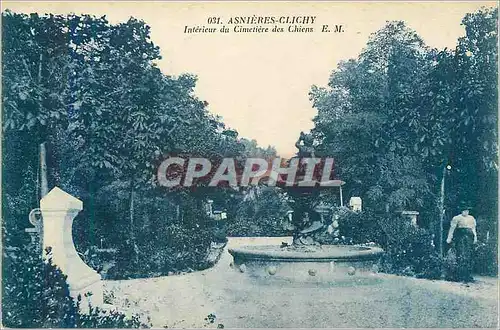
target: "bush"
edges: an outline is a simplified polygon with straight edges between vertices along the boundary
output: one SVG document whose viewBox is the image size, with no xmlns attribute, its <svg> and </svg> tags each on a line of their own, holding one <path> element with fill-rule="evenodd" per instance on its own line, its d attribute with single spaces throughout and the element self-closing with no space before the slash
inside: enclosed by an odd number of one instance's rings
<svg viewBox="0 0 500 330">
<path fill-rule="evenodd" d="M 414 227 L 407 218 L 399 215 L 380 219 L 381 228 L 385 235 L 385 241 L 381 244 L 385 251 L 385 253 L 381 260 L 381 271 L 394 274 L 414 276 L 431 279 L 438 279 L 442 277 L 443 269 L 443 260 L 440 256 L 433 243 L 433 237 L 426 229 Z"/>
<path fill-rule="evenodd" d="M 40 253 L 36 253 L 34 245 L 23 247 L 4 248 L 3 259 L 2 323 L 7 327 L 20 328 L 78 328 L 92 327 L 127 328 L 148 327 L 135 316 L 128 318 L 123 313 L 103 311 L 98 308 L 92 308 L 89 314 L 81 314 L 78 308 L 80 301 L 75 302 L 69 294 L 69 288 L 66 282 L 66 277 L 59 268 L 53 265 L 51 259 L 43 260 Z"/>
<path fill-rule="evenodd" d="M 129 238 L 124 238 L 119 246 L 115 261 L 115 266 L 108 271 L 107 278 L 112 279 L 143 278 L 166 275 L 170 272 L 186 272 L 205 269 L 213 266 L 213 262 L 209 258 L 211 243 L 226 239 L 217 227 L 214 221 L 201 212 L 193 210 L 185 213 L 180 223 L 172 223 L 158 229 L 147 237 L 136 237 L 135 247 Z"/>
<path fill-rule="evenodd" d="M 106 311 L 99 308 L 91 308 L 88 314 L 79 314 L 77 320 L 76 326 L 79 328 L 149 328 L 149 325 L 142 323 L 138 315 L 134 315 L 129 318 L 124 314 L 120 312 L 116 311 Z"/>
<path fill-rule="evenodd" d="M 217 224 L 215 229 L 213 238 L 215 242 L 220 243 L 227 243 L 228 241 L 227 234 L 226 223 L 222 222 L 222 223 Z"/>
<path fill-rule="evenodd" d="M 362 244 L 372 242 L 376 242 L 382 245 L 386 242 L 385 236 L 379 224 L 380 220 L 379 216 L 372 212 L 366 210 L 361 212 L 348 212 L 339 220 L 339 229 L 343 236 L 350 238 L 354 244 Z"/>
<path fill-rule="evenodd" d="M 385 236 L 380 227 L 379 222 L 379 217 L 374 213 L 367 210 L 360 212 L 354 212 L 346 208 L 337 208 L 333 213 L 333 218 L 337 220 L 338 226 L 331 234 L 325 231 L 315 235 L 315 240 L 324 245 L 333 244 L 364 244 L 374 242 L 381 244 L 384 240 Z"/>
<path fill-rule="evenodd" d="M 259 217 L 245 217 L 241 216 L 237 218 L 229 220 L 227 224 L 227 232 L 229 237 L 276 237 L 287 236 L 290 234 L 282 227 L 282 218 L 272 217 L 263 218 Z"/>
<path fill-rule="evenodd" d="M 3 285 L 2 300 L 3 324 L 9 327 L 19 327 L 23 328 L 30 327 L 74 327 L 76 323 L 76 316 L 77 312 L 72 299 L 69 295 L 69 289 L 65 280 L 66 276 L 57 268 L 52 265 L 51 260 L 44 264 L 42 257 L 36 255 L 27 249 L 20 248 L 4 249 L 3 260 Z"/>
<path fill-rule="evenodd" d="M 82 253 L 84 260 L 93 268 L 99 271 L 103 269 L 102 275 L 107 279 L 120 279 L 152 277 L 166 275 L 170 272 L 186 272 L 205 269 L 214 265 L 209 255 L 214 252 L 210 250 L 212 242 L 226 242 L 224 228 L 218 228 L 216 222 L 208 217 L 202 206 L 203 197 L 197 198 L 188 194 L 173 194 L 166 197 L 157 191 L 141 190 L 136 191 L 134 206 L 134 222 L 130 223 L 129 214 L 128 195 L 113 192 L 117 187 L 117 183 L 103 188 L 94 197 L 95 208 L 88 208 L 79 214 L 74 226 L 74 237 L 77 250 Z M 105 249 L 117 251 L 113 253 L 105 253 Z M 95 249 L 99 243 L 104 249 Z"/>
<path fill-rule="evenodd" d="M 262 187 L 258 186 L 249 190 L 245 196 L 236 205 L 235 212 L 231 214 L 227 222 L 227 232 L 228 236 L 245 237 L 257 237 L 266 236 L 270 237 L 277 236 L 287 236 L 289 233 L 283 228 L 282 221 L 287 212 L 290 208 L 279 189 L 274 187 Z"/>
<path fill-rule="evenodd" d="M 476 252 L 474 258 L 474 270 L 478 275 L 497 276 L 498 274 L 498 256 L 497 258 L 498 249 L 497 240 L 493 239 L 485 243 L 479 243 L 476 248 Z"/>
<path fill-rule="evenodd" d="M 443 261 L 434 247 L 431 233 L 425 229 L 413 226 L 408 218 L 398 215 L 378 214 L 366 209 L 361 212 L 354 212 L 344 208 L 336 209 L 333 216 L 338 220 L 338 233 L 323 233 L 316 238 L 322 244 L 364 244 L 373 242 L 382 247 L 385 252 L 380 261 L 381 271 L 394 274 L 434 279 L 442 277 Z"/>
</svg>

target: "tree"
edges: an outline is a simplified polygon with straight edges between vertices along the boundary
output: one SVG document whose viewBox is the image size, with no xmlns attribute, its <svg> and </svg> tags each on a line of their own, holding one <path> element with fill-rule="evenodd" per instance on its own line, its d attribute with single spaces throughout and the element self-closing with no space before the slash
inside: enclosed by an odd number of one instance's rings
<svg viewBox="0 0 500 330">
<path fill-rule="evenodd" d="M 366 47 L 357 59 L 339 63 L 338 70 L 331 75 L 328 89 L 313 86 L 310 95 L 314 105 L 318 109 L 313 133 L 321 142 L 319 149 L 326 155 L 333 156 L 336 160 L 336 167 L 341 178 L 348 183 L 347 190 L 365 197 L 370 207 L 385 209 L 401 209 L 407 207 L 423 207 L 424 197 L 430 193 L 425 173 L 418 155 L 412 145 L 416 132 L 406 127 L 411 126 L 421 110 L 417 92 L 426 78 L 426 68 L 430 66 L 429 51 L 420 38 L 402 22 L 388 22 L 384 28 L 372 35 Z"/>
<path fill-rule="evenodd" d="M 451 164 L 452 169 L 446 179 L 447 209 L 464 199 L 478 206 L 477 211 L 491 218 L 496 218 L 496 185 L 498 181 L 497 102 L 497 8 L 491 8 L 468 14 L 462 19 L 467 35 L 459 39 L 455 51 L 429 49 L 418 36 L 401 22 L 390 22 L 382 29 L 372 35 L 367 45 L 358 58 L 340 63 L 337 70 L 332 73 L 328 88 L 313 87 L 310 94 L 314 106 L 318 109 L 313 132 L 322 143 L 319 147 L 327 154 L 334 156 L 341 176 L 348 184 L 348 189 L 364 195 L 372 207 L 385 200 L 391 208 L 418 207 L 435 211 L 444 167 Z"/>
<path fill-rule="evenodd" d="M 447 161 L 453 165 L 447 179 L 447 210 L 455 211 L 453 207 L 463 200 L 475 206 L 474 213 L 478 218 L 487 219 L 490 224 L 483 223 L 480 227 L 489 227 L 490 232 L 496 225 L 497 214 L 498 152 L 498 136 L 497 132 L 498 114 L 498 85 L 497 70 L 498 60 L 497 37 L 498 12 L 495 7 L 466 15 L 462 21 L 467 35 L 459 39 L 455 51 L 443 52 L 442 59 L 435 69 L 433 80 L 432 98 L 434 102 L 434 109 L 441 115 L 434 121 L 445 128 L 436 133 L 445 139 L 443 149 Z"/>
<path fill-rule="evenodd" d="M 41 197 L 48 192 L 48 187 L 46 151 L 46 142 L 50 140 L 52 130 L 57 127 L 67 125 L 65 97 L 68 91 L 66 84 L 71 65 L 70 59 L 66 50 L 66 36 L 61 28 L 64 20 L 61 16 L 53 16 L 41 17 L 34 13 L 29 16 L 12 13 L 8 11 L 3 14 L 3 45 L 2 50 L 3 60 L 3 103 L 6 110 L 4 114 L 3 129 L 8 137 L 12 131 L 28 131 L 33 142 L 39 145 L 40 167 Z"/>
</svg>

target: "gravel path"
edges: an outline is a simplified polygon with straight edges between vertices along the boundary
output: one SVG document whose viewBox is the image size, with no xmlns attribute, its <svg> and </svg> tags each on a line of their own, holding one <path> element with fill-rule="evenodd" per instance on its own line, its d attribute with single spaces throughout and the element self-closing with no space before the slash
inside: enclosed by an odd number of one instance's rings
<svg viewBox="0 0 500 330">
<path fill-rule="evenodd" d="M 477 278 L 477 282 L 469 285 L 440 281 L 433 281 L 383 274 L 355 275 L 352 280 L 335 283 L 302 283 L 252 278 L 229 267 L 232 257 L 225 251 L 223 257 L 214 268 L 200 272 L 155 278 L 118 281 L 105 281 L 105 289 L 113 294 L 113 304 L 123 310 L 149 314 L 154 327 L 197 328 L 214 328 L 221 323 L 225 328 L 308 327 L 390 327 L 394 328 L 407 327 L 443 327 L 456 328 L 467 327 L 498 328 L 498 283 L 496 279 L 484 277 Z M 227 246 L 235 246 L 243 244 L 279 244 L 284 238 L 232 238 Z M 210 314 L 215 314 L 214 324 L 204 319 Z"/>
</svg>

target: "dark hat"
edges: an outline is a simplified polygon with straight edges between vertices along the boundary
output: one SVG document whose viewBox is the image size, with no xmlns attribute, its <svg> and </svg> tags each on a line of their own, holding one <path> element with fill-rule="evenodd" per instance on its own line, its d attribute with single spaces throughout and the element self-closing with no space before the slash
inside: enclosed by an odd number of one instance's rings
<svg viewBox="0 0 500 330">
<path fill-rule="evenodd" d="M 473 207 L 468 203 L 466 202 L 461 202 L 459 207 L 460 211 L 467 210 L 472 210 Z"/>
</svg>

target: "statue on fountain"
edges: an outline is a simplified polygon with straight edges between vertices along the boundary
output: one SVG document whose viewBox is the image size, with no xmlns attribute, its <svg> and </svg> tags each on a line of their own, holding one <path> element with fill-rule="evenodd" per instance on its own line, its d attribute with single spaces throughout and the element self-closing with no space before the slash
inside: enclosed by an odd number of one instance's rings
<svg viewBox="0 0 500 330">
<path fill-rule="evenodd" d="M 315 156 L 314 145 L 314 139 L 312 135 L 307 133 L 301 132 L 300 131 L 300 136 L 296 143 L 295 144 L 296 148 L 300 150 L 297 154 L 297 157 L 308 158 L 314 158 Z"/>
<path fill-rule="evenodd" d="M 293 211 L 286 224 L 286 228 L 292 231 L 293 235 L 293 246 L 318 246 L 319 244 L 315 238 L 316 235 L 326 230 L 325 219 L 325 207 L 321 200 L 321 194 L 319 185 L 311 187 L 297 186 L 295 185 L 291 187 L 282 187 L 288 196 Z M 295 145 L 299 151 L 296 156 L 291 159 L 299 158 L 299 164 L 296 181 L 300 181 L 305 176 L 306 168 L 306 164 L 302 161 L 306 158 L 315 158 L 314 140 L 313 135 L 301 132 L 300 136 Z M 318 173 L 322 172 L 322 163 L 317 165 Z"/>
</svg>

